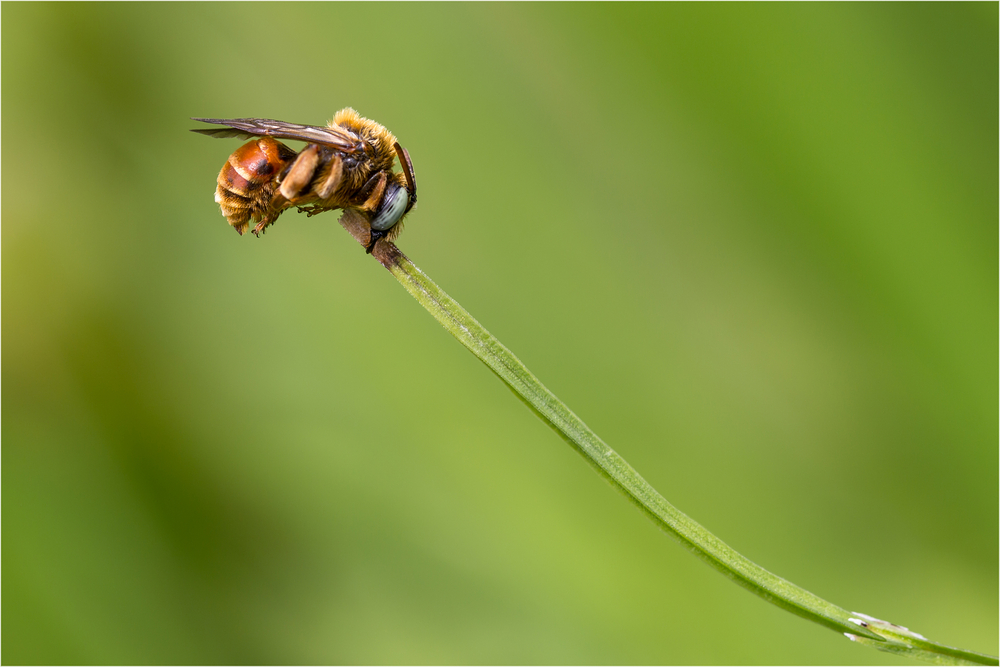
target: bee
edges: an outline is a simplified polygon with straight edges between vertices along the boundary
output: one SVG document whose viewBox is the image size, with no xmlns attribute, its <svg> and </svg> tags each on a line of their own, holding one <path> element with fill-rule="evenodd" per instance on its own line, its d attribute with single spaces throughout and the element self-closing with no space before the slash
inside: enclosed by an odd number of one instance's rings
<svg viewBox="0 0 1000 667">
<path fill-rule="evenodd" d="M 294 207 L 311 215 L 334 209 L 354 209 L 362 213 L 371 226 L 371 239 L 366 250 L 371 253 L 378 239 L 394 240 L 402 228 L 402 220 L 416 203 L 416 185 L 410 156 L 391 132 L 379 123 L 362 117 L 351 107 L 338 112 L 326 127 L 302 125 L 269 119 L 191 119 L 226 127 L 195 129 L 191 131 L 218 138 L 238 137 L 253 139 L 231 154 L 218 176 L 215 199 L 228 222 L 242 236 L 254 221 L 253 233 L 259 237 L 286 209 Z M 298 153 L 277 139 L 299 140 L 308 144 Z M 399 157 L 401 173 L 393 172 L 394 160 Z"/>
</svg>

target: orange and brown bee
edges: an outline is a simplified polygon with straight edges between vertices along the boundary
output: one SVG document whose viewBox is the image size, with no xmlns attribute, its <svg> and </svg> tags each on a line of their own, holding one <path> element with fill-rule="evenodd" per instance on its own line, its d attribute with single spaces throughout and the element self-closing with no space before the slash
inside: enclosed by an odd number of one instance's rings
<svg viewBox="0 0 1000 667">
<path fill-rule="evenodd" d="M 228 222 L 242 235 L 254 221 L 253 234 L 260 235 L 286 208 L 297 207 L 312 214 L 335 209 L 354 209 L 364 214 L 371 227 L 370 252 L 379 238 L 394 239 L 402 229 L 401 221 L 416 202 L 416 186 L 410 157 L 391 132 L 377 122 L 362 117 L 349 107 L 337 113 L 327 127 L 308 126 L 265 119 L 192 119 L 227 127 L 192 130 L 209 136 L 254 138 L 231 154 L 218 177 L 215 198 Z M 300 153 L 293 150 L 276 139 L 298 140 L 308 143 Z M 403 169 L 399 174 L 392 170 L 397 156 Z"/>
</svg>

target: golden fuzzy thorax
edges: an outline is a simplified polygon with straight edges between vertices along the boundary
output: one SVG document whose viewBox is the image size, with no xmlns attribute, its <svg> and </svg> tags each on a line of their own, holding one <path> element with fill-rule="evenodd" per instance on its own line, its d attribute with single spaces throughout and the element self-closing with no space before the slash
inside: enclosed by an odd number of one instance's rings
<svg viewBox="0 0 1000 667">
<path fill-rule="evenodd" d="M 351 107 L 346 107 L 336 113 L 328 125 L 330 127 L 338 126 L 347 129 L 361 137 L 374 148 L 377 156 L 389 158 L 389 165 L 377 164 L 378 168 L 391 170 L 392 160 L 395 156 L 394 149 L 396 138 L 390 131 L 378 122 L 363 117 Z"/>
</svg>

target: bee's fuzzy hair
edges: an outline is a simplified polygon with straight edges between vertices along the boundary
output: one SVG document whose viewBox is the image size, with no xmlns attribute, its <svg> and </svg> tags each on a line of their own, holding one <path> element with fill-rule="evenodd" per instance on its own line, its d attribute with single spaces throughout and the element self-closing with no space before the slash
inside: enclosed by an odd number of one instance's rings
<svg viewBox="0 0 1000 667">
<path fill-rule="evenodd" d="M 351 107 L 346 107 L 336 113 L 328 125 L 331 127 L 338 126 L 349 130 L 362 137 L 375 145 L 375 148 L 393 155 L 393 146 L 396 142 L 396 138 L 386 127 L 375 121 L 363 117 Z"/>
</svg>

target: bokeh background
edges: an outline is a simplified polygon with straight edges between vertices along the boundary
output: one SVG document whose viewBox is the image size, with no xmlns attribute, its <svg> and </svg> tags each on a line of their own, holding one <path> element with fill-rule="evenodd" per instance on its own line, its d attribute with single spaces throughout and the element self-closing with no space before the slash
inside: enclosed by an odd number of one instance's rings
<svg viewBox="0 0 1000 667">
<path fill-rule="evenodd" d="M 2 28 L 2 402 L 2 659 L 6 663 L 901 663 L 764 603 L 711 570 L 654 528 L 415 303 L 336 223 L 336 216 L 284 215 L 264 239 L 236 236 L 211 198 L 217 171 L 240 142 L 192 135 L 190 116 L 259 116 L 320 125 L 348 104 L 389 127 L 413 155 L 421 200 L 398 244 L 676 505 L 756 562 L 841 606 L 904 624 L 940 642 L 998 653 L 998 4 L 671 5 L 117 4 L 4 4 Z"/>
</svg>

